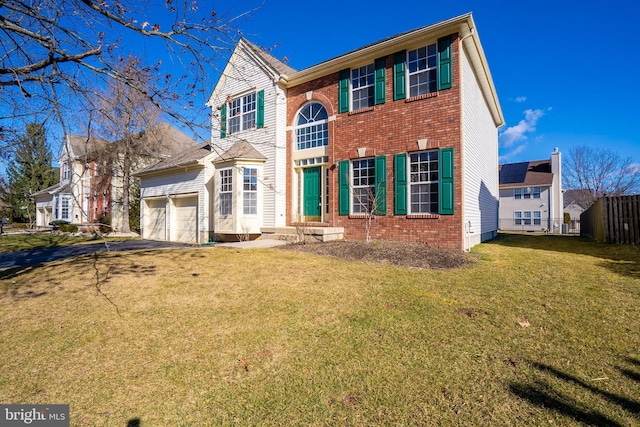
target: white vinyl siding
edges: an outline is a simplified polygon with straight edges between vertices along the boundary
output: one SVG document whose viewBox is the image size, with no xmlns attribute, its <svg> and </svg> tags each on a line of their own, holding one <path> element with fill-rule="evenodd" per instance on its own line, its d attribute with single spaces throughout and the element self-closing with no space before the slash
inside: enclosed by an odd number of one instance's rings
<svg viewBox="0 0 640 427">
<path fill-rule="evenodd" d="M 172 215 L 176 212 L 170 207 L 175 205 L 177 199 L 186 196 L 195 198 L 198 205 L 204 208 L 197 209 L 196 232 L 198 242 L 208 242 L 213 231 L 210 216 L 210 210 L 206 208 L 210 203 L 212 187 L 210 175 L 214 172 L 212 167 L 200 167 L 189 170 L 164 173 L 162 175 L 143 177 L 141 181 L 141 224 L 143 228 L 143 234 L 146 234 L 145 228 L 145 201 L 152 199 L 168 198 L 170 203 L 167 214 L 169 218 L 167 220 L 169 227 L 176 225 Z M 170 239 L 175 238 L 170 233 L 166 234 Z"/>
<path fill-rule="evenodd" d="M 462 159 L 463 169 L 462 173 L 463 185 L 463 227 L 470 229 L 468 235 L 462 230 L 465 238 L 464 247 L 472 246 L 496 235 L 498 226 L 498 204 L 499 196 L 498 173 L 498 132 L 464 48 L 460 48 L 461 81 L 462 85 L 463 105 L 462 113 L 463 139 Z"/>
<path fill-rule="evenodd" d="M 259 62 L 250 55 L 236 49 L 222 74 L 223 76 L 216 87 L 209 102 L 215 114 L 219 113 L 216 107 L 225 104 L 227 96 L 264 90 L 264 124 L 262 128 L 242 132 L 240 137 L 250 143 L 267 158 L 261 172 L 263 176 L 259 185 L 262 189 L 261 204 L 258 208 L 258 215 L 263 226 L 284 226 L 286 222 L 286 106 L 285 91 L 276 83 Z M 231 135 L 220 139 L 219 124 L 214 119 L 212 134 L 212 145 L 221 153 L 229 148 L 238 140 Z"/>
</svg>

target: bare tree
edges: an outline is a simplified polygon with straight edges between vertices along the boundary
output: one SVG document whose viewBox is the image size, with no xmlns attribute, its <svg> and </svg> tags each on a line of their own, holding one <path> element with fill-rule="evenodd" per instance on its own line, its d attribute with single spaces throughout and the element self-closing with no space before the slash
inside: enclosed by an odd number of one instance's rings
<svg viewBox="0 0 640 427">
<path fill-rule="evenodd" d="M 215 3 L 195 0 L 180 2 L 166 0 L 0 0 L 0 116 L 0 155 L 9 138 L 4 137 L 24 125 L 21 120 L 29 121 L 36 115 L 50 123 L 54 118 L 61 128 L 60 141 L 68 132 L 68 127 L 75 115 L 89 104 L 96 91 L 105 87 L 105 81 L 116 80 L 125 85 L 133 84 L 119 68 L 118 58 L 129 54 L 160 53 L 140 66 L 162 74 L 157 89 L 143 94 L 163 113 L 194 127 L 194 100 L 210 89 L 210 82 L 207 77 L 234 44 L 234 39 L 240 32 L 233 26 L 250 12 L 226 15 L 213 9 Z M 203 102 L 199 112 L 202 128 L 208 127 L 206 109 Z"/>
<path fill-rule="evenodd" d="M 95 103 L 97 109 L 94 127 L 95 131 L 104 139 L 115 142 L 104 145 L 105 152 L 99 153 L 103 163 L 111 165 L 110 175 L 114 175 L 117 181 L 121 182 L 122 193 L 117 201 L 122 204 L 122 231 L 126 233 L 130 232 L 129 212 L 130 208 L 130 189 L 133 183 L 132 173 L 140 166 L 140 162 L 158 161 L 156 153 L 161 151 L 160 142 L 162 138 L 146 137 L 141 135 L 144 131 L 153 132 L 152 127 L 157 123 L 160 111 L 146 94 L 155 90 L 152 75 L 148 70 L 141 67 L 139 58 L 130 57 L 121 60 L 117 68 L 119 74 L 126 77 L 126 82 L 114 78 Z"/>
<path fill-rule="evenodd" d="M 569 149 L 568 153 L 563 163 L 563 187 L 572 190 L 581 190 L 579 204 L 586 208 L 592 204 L 597 198 L 606 195 L 620 195 L 631 194 L 640 190 L 640 165 L 634 162 L 631 157 L 623 157 L 611 149 L 601 147 L 577 146 Z"/>
</svg>

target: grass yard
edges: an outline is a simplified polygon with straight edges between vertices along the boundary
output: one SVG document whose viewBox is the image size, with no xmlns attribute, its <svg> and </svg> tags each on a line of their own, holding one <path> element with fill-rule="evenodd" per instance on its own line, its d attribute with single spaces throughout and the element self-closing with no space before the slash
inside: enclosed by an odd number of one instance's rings
<svg viewBox="0 0 640 427">
<path fill-rule="evenodd" d="M 8 234 L 0 235 L 0 253 L 6 253 L 26 250 L 30 250 L 71 245 L 89 242 L 95 242 L 105 240 L 101 237 L 93 236 L 72 236 L 67 234 L 45 233 L 27 233 L 23 234 Z M 117 240 L 123 240 L 123 238 L 117 238 Z M 112 238 L 107 238 L 107 240 L 112 240 Z"/>
<path fill-rule="evenodd" d="M 640 247 L 606 246 L 573 237 L 504 235 L 474 249 L 478 262 L 456 269 L 429 270 L 368 263 L 289 250 L 263 249 L 242 250 L 215 248 L 98 254 L 38 267 L 0 272 L 0 403 L 70 403 L 72 426 L 154 426 L 283 425 L 336 426 L 475 425 L 632 426 L 640 424 Z"/>
</svg>

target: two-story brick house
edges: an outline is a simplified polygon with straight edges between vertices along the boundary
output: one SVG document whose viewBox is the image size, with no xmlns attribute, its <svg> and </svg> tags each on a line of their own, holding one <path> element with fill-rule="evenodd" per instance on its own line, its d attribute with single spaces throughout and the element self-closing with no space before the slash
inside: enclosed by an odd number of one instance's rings
<svg viewBox="0 0 640 427">
<path fill-rule="evenodd" d="M 288 166 L 289 222 L 298 214 L 305 219 L 317 218 L 331 226 L 344 227 L 345 238 L 362 239 L 365 228 L 363 221 L 375 202 L 376 215 L 371 230 L 373 238 L 423 242 L 435 246 L 457 248 L 468 247 L 495 236 L 497 228 L 498 192 L 497 185 L 497 128 L 504 123 L 497 97 L 471 15 L 465 15 L 389 38 L 296 73 L 287 79 Z M 315 185 L 317 179 L 327 185 L 321 185 L 317 195 L 305 188 L 307 184 Z M 317 123 L 327 130 L 324 134 L 309 129 L 310 123 Z M 322 110 L 318 120 L 309 121 L 309 111 Z M 320 206 L 320 215 L 312 208 L 316 205 Z"/>
<path fill-rule="evenodd" d="M 363 239 L 366 219 L 375 210 L 371 228 L 371 238 L 424 242 L 433 246 L 463 249 L 495 236 L 498 226 L 498 129 L 503 123 L 502 112 L 472 16 L 467 14 L 385 39 L 298 72 L 244 39 L 240 40 L 208 102 L 213 111 L 211 150 L 217 156 L 201 155 L 198 163 L 202 166 L 208 195 L 198 205 L 205 222 L 198 225 L 200 240 L 244 234 L 264 235 L 302 226 L 319 234 L 333 233 L 348 239 Z M 157 187 L 142 180 L 143 194 L 163 194 L 182 186 L 168 176 L 161 180 L 156 176 Z M 244 158 L 230 155 L 240 143 L 251 156 Z"/>
</svg>

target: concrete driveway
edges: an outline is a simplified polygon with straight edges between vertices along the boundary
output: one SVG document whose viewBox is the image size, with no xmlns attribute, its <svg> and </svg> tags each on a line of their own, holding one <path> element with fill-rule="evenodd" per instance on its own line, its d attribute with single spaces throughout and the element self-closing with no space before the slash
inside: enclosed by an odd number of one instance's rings
<svg viewBox="0 0 640 427">
<path fill-rule="evenodd" d="M 150 250 L 186 248 L 194 248 L 191 244 L 136 239 L 132 240 L 116 241 L 103 242 L 99 242 L 47 248 L 32 250 L 0 254 L 0 269 L 4 269 L 22 267 L 76 257 L 78 256 L 100 252 L 115 251 Z"/>
</svg>

